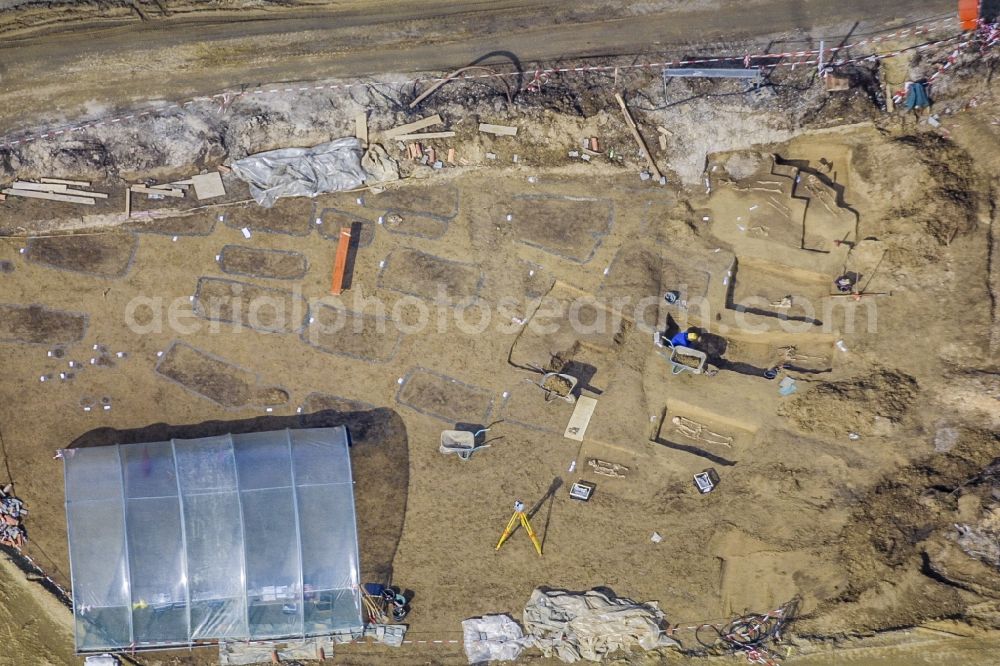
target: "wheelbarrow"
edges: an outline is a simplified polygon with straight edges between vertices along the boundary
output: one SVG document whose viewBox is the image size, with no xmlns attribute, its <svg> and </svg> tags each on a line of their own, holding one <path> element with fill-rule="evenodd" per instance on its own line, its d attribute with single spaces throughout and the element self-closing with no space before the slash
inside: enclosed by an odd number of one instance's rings
<svg viewBox="0 0 1000 666">
<path fill-rule="evenodd" d="M 671 365 L 671 372 L 675 375 L 685 372 L 690 372 L 694 374 L 703 374 L 707 360 L 707 355 L 703 352 L 689 347 L 668 345 L 667 349 L 670 353 L 660 352 L 666 356 Z"/>
<path fill-rule="evenodd" d="M 545 372 L 537 385 L 544 391 L 546 402 L 556 399 L 561 399 L 570 403 L 574 403 L 576 398 L 573 392 L 577 385 L 578 379 L 570 374 L 551 372 Z"/>
<path fill-rule="evenodd" d="M 468 461 L 474 452 L 492 446 L 488 443 L 476 444 L 478 436 L 488 431 L 490 428 L 484 428 L 477 431 L 455 430 L 445 430 L 441 432 L 439 450 L 443 454 L 456 454 L 461 461 Z"/>
<path fill-rule="evenodd" d="M 542 375 L 538 382 L 526 378 L 524 381 L 534 384 L 542 389 L 545 394 L 545 402 L 549 402 L 555 399 L 560 399 L 572 404 L 577 401 L 574 392 L 579 380 L 574 376 L 564 373 L 544 370 L 535 365 L 530 364 L 526 367 Z"/>
</svg>

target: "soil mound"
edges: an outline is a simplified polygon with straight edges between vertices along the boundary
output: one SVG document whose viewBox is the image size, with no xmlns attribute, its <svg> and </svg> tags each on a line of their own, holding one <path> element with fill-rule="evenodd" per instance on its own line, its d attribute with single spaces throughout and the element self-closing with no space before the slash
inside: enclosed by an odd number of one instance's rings
<svg viewBox="0 0 1000 666">
<path fill-rule="evenodd" d="M 881 369 L 866 376 L 843 381 L 820 383 L 812 390 L 794 400 L 778 412 L 788 417 L 801 429 L 811 432 L 822 432 L 843 435 L 850 433 L 869 435 L 878 433 L 878 419 L 886 419 L 892 423 L 898 423 L 904 416 L 918 394 L 918 386 L 914 377 L 898 371 Z"/>
<path fill-rule="evenodd" d="M 895 145 L 905 146 L 914 159 L 924 165 L 928 174 L 928 180 L 920 190 L 920 195 L 912 200 L 901 204 L 890 218 L 908 218 L 924 229 L 940 244 L 950 244 L 956 236 L 970 233 L 976 227 L 976 195 L 977 187 L 971 157 L 955 143 L 935 134 L 927 134 L 899 137 Z"/>
<path fill-rule="evenodd" d="M 838 601 L 847 603 L 839 608 L 828 607 L 830 618 L 839 614 L 852 617 L 856 627 L 872 630 L 916 624 L 934 618 L 949 615 L 959 616 L 967 611 L 957 591 L 968 590 L 992 597 L 1000 596 L 1000 571 L 984 561 L 981 555 L 964 532 L 987 531 L 994 525 L 992 499 L 1000 440 L 995 433 L 963 429 L 953 451 L 935 455 L 886 476 L 857 502 L 857 508 L 846 524 L 841 537 L 841 556 L 848 575 L 848 586 Z M 928 578 L 943 584 L 929 587 L 917 581 Z M 968 515 L 971 525 L 960 522 Z M 815 618 L 822 625 L 822 613 Z"/>
</svg>

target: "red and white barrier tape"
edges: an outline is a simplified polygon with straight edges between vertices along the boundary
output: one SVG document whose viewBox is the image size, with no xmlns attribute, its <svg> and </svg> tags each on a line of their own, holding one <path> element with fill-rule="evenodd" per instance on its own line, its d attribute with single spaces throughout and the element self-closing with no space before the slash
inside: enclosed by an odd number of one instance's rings
<svg viewBox="0 0 1000 666">
<path fill-rule="evenodd" d="M 18 556 L 26 561 L 34 571 L 38 575 L 57 590 L 67 601 L 72 602 L 72 595 L 46 573 L 36 561 L 27 554 L 22 551 L 18 551 Z"/>
<path fill-rule="evenodd" d="M 239 92 L 227 91 L 204 97 L 197 97 L 181 103 L 173 103 L 156 110 L 148 110 L 24 136 L 18 139 L 0 140 L 0 147 L 14 147 L 40 140 L 54 138 L 71 133 L 165 114 L 197 103 L 212 102 L 218 103 L 220 112 L 227 109 L 238 99 L 245 96 L 344 90 L 367 87 L 379 82 L 359 82 L 346 84 L 304 85 L 292 87 L 258 89 L 251 92 Z M 646 69 L 706 64 L 738 60 L 739 56 L 720 57 L 676 60 L 625 65 L 598 65 L 535 70 L 536 79 L 553 74 L 563 74 L 609 72 L 619 69 Z M 875 44 L 905 36 L 924 33 L 954 23 L 956 19 L 948 18 L 843 45 L 827 48 L 826 53 L 834 53 L 859 47 L 868 44 Z M 787 52 L 748 54 L 743 56 L 744 62 L 801 59 L 793 62 L 777 62 L 767 66 L 797 66 L 817 63 L 806 58 L 819 55 L 819 49 Z M 428 83 L 444 81 L 444 77 L 411 79 L 398 82 L 382 82 L 382 85 L 402 86 L 422 82 Z M 495 74 L 466 74 L 458 76 L 453 80 L 471 80 L 502 76 L 518 76 L 519 72 Z M 891 54 L 869 56 L 853 60 L 858 61 L 873 57 L 891 57 L 903 51 L 898 51 Z M 948 40 L 941 40 L 921 47 L 925 48 Z"/>
</svg>

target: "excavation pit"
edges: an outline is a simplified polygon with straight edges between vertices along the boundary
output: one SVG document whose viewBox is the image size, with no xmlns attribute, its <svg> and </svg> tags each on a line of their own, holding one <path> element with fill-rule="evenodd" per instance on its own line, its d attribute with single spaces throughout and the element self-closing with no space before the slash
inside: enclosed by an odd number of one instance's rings
<svg viewBox="0 0 1000 666">
<path fill-rule="evenodd" d="M 235 324 L 266 333 L 291 333 L 301 330 L 308 315 L 308 304 L 302 296 L 291 291 L 263 287 L 249 283 L 217 278 L 201 277 L 198 282 L 194 297 L 194 313 L 208 320 Z"/>
<path fill-rule="evenodd" d="M 308 261 L 304 254 L 294 251 L 272 250 L 236 245 L 226 245 L 221 250 L 219 264 L 222 271 L 228 274 L 267 279 L 295 280 L 304 277 L 308 269 Z"/>
<path fill-rule="evenodd" d="M 317 305 L 312 312 L 312 320 L 302 332 L 301 337 L 304 342 L 321 351 L 375 363 L 384 363 L 392 359 L 395 355 L 402 337 L 395 323 L 391 320 L 370 315 L 361 314 L 325 305 Z"/>
<path fill-rule="evenodd" d="M 508 210 L 497 223 L 511 225 L 516 238 L 522 243 L 577 263 L 585 263 L 591 258 L 605 236 L 610 232 L 614 218 L 612 201 L 605 199 L 548 195 L 519 195 L 510 202 Z"/>
<path fill-rule="evenodd" d="M 32 238 L 29 242 L 26 254 L 28 260 L 51 268 L 87 274 L 97 277 L 110 279 L 124 277 L 128 272 L 138 245 L 138 239 L 132 234 L 108 232 L 102 233 Z"/>
<path fill-rule="evenodd" d="M 390 290 L 428 300 L 443 303 L 453 303 L 478 296 L 484 277 L 479 267 L 473 264 L 443 258 L 408 248 L 403 248 L 392 252 L 384 261 L 383 267 L 379 274 L 379 286 Z"/>
<path fill-rule="evenodd" d="M 408 373 L 398 391 L 396 401 L 421 413 L 454 424 L 463 423 L 487 424 L 493 405 L 493 396 L 490 391 L 423 368 L 415 368 Z"/>
<path fill-rule="evenodd" d="M 255 373 L 218 357 L 181 342 L 174 342 L 156 365 L 157 373 L 196 394 L 227 408 L 239 408 L 251 406 L 262 407 L 284 405 L 289 397 L 287 391 L 274 386 L 262 385 Z"/>
</svg>

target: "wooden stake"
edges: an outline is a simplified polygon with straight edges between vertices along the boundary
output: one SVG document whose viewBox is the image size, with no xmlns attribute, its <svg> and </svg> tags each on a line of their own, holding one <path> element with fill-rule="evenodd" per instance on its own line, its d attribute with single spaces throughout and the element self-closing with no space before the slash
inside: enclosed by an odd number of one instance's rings
<svg viewBox="0 0 1000 666">
<path fill-rule="evenodd" d="M 516 126 L 508 126 L 485 123 L 480 123 L 478 128 L 479 132 L 492 134 L 500 136 L 516 136 L 518 129 Z"/>
<path fill-rule="evenodd" d="M 139 185 L 132 185 L 130 189 L 134 192 L 142 194 L 156 194 L 169 197 L 180 198 L 184 197 L 183 191 L 176 189 L 155 189 Z"/>
<path fill-rule="evenodd" d="M 638 128 L 629 111 L 621 94 L 615 92 L 615 97 L 621 109 L 627 124 L 646 159 L 657 180 L 663 179 L 662 174 L 655 163 L 644 140 L 638 130 Z"/>
<path fill-rule="evenodd" d="M 392 128 L 383 132 L 384 137 L 389 138 L 416 132 L 432 125 L 439 124 L 443 122 L 438 114 L 434 114 L 433 116 L 429 116 L 417 121 Z"/>
<path fill-rule="evenodd" d="M 453 131 L 443 131 L 441 132 L 415 133 L 411 134 L 398 135 L 394 137 L 396 140 L 403 141 L 414 141 L 445 138 L 450 138 L 454 137 L 456 133 Z"/>
<path fill-rule="evenodd" d="M 8 195 L 27 198 L 31 198 L 73 203 L 91 205 L 95 205 L 95 199 L 88 197 L 74 196 L 61 194 L 29 190 L 5 189 L 1 193 Z"/>
<path fill-rule="evenodd" d="M 105 193 L 95 192 L 83 190 L 66 189 L 55 192 L 57 194 L 63 194 L 105 199 L 109 196 Z"/>
<path fill-rule="evenodd" d="M 40 183 L 59 184 L 78 187 L 89 187 L 91 183 L 84 181 L 79 181 L 49 178 L 39 178 Z"/>
<path fill-rule="evenodd" d="M 131 219 L 131 189 L 126 187 L 125 194 L 125 215 L 126 219 Z"/>
<path fill-rule="evenodd" d="M 23 181 L 15 181 L 11 186 L 11 188 L 15 189 L 39 191 L 57 193 L 64 192 L 67 188 L 67 184 L 57 184 L 35 183 Z"/>
</svg>

